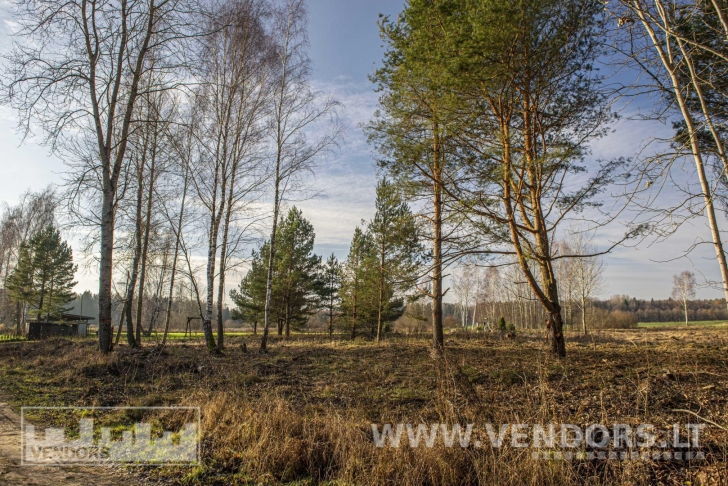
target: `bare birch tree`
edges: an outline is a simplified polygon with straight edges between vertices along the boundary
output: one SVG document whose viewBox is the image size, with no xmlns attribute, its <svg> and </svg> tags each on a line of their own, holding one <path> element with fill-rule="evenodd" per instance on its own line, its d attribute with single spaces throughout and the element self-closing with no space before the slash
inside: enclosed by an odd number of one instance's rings
<svg viewBox="0 0 728 486">
<path fill-rule="evenodd" d="M 460 267 L 452 273 L 452 287 L 455 294 L 458 299 L 458 305 L 461 315 L 461 325 L 464 330 L 468 325 L 468 317 L 470 312 L 471 304 L 473 304 L 473 308 L 471 318 L 474 322 L 477 303 L 479 273 L 476 267 L 464 265 Z"/>
<path fill-rule="evenodd" d="M 193 132 L 196 128 L 193 116 L 188 124 L 182 123 L 169 133 L 172 151 L 177 157 L 182 170 L 182 193 L 176 221 L 162 198 L 162 208 L 165 216 L 169 223 L 175 239 L 174 250 L 171 265 L 171 271 L 165 316 L 164 330 L 161 345 L 165 346 L 170 326 L 175 284 L 180 247 L 182 243 L 182 236 L 189 185 L 191 159 L 194 155 L 195 142 Z"/>
<path fill-rule="evenodd" d="M 267 342 L 271 318 L 272 283 L 276 248 L 276 236 L 281 204 L 288 192 L 295 188 L 302 175 L 312 167 L 316 159 L 336 144 L 340 134 L 337 116 L 338 102 L 313 90 L 310 83 L 311 64 L 308 55 L 307 12 L 304 0 L 287 0 L 284 4 L 274 8 L 272 31 L 276 69 L 273 93 L 273 112 L 271 116 L 271 143 L 273 147 L 273 173 L 272 177 L 273 193 L 272 227 L 270 232 L 263 333 L 260 348 L 260 352 L 267 352 Z"/>
<path fill-rule="evenodd" d="M 265 29 L 266 4 L 257 0 L 235 0 L 222 5 L 208 27 L 209 34 L 204 42 L 199 61 L 202 85 L 197 95 L 197 103 L 203 115 L 203 134 L 200 138 L 204 152 L 194 163 L 191 179 L 198 198 L 206 209 L 208 221 L 207 234 L 206 304 L 203 316 L 203 328 L 208 349 L 212 352 L 223 347 L 222 301 L 224 297 L 225 274 L 229 251 L 228 240 L 232 218 L 239 203 L 259 188 L 264 180 L 261 158 L 256 149 L 262 138 L 262 124 L 269 99 L 271 76 L 271 51 Z M 218 340 L 213 337 L 212 323 L 216 278 L 218 274 Z M 219 251 L 220 265 L 216 272 Z"/>
<path fill-rule="evenodd" d="M 694 274 L 688 271 L 684 271 L 679 274 L 673 276 L 673 284 L 672 297 L 680 302 L 683 308 L 685 319 L 685 325 L 688 326 L 688 306 L 690 299 L 694 298 L 696 294 L 696 282 Z"/>
<path fill-rule="evenodd" d="M 592 242 L 593 235 L 589 235 L 584 230 L 573 229 L 567 239 L 568 243 L 567 247 L 573 257 L 568 260 L 570 276 L 573 283 L 577 306 L 581 312 L 582 330 L 585 336 L 587 332 L 587 315 L 589 302 L 604 289 L 605 282 L 604 277 L 604 262 L 602 257 L 598 255 L 598 250 Z"/>
<path fill-rule="evenodd" d="M 54 150 L 62 151 L 72 145 L 75 138 L 88 135 L 94 146 L 92 171 L 97 177 L 100 206 L 95 212 L 100 232 L 99 319 L 99 350 L 105 353 L 111 349 L 111 319 L 115 212 L 121 196 L 120 179 L 128 162 L 126 151 L 137 101 L 141 93 L 140 82 L 149 66 L 145 61 L 153 52 L 158 61 L 156 68 L 169 73 L 180 64 L 179 53 L 180 42 L 189 36 L 200 17 L 191 22 L 192 14 L 201 14 L 193 0 L 131 0 L 111 1 L 89 0 L 24 0 L 16 2 L 14 17 L 20 26 L 12 52 L 6 58 L 9 66 L 2 83 L 2 99 L 20 112 L 20 130 L 27 136 L 36 122 L 45 131 L 47 141 Z M 162 84 L 147 88 L 157 90 L 167 88 L 172 81 L 165 76 Z"/>
<path fill-rule="evenodd" d="M 661 94 L 666 104 L 657 112 L 661 120 L 674 113 L 684 124 L 683 135 L 672 141 L 678 152 L 654 157 L 657 174 L 666 174 L 675 159 L 685 154 L 692 158 L 700 188 L 698 194 L 688 193 L 678 206 L 666 211 L 674 232 L 673 215 L 678 210 L 687 206 L 691 215 L 705 215 L 721 275 L 723 291 L 728 305 L 728 266 L 718 221 L 716 204 L 716 186 L 721 180 L 725 181 L 728 162 L 725 137 L 719 132 L 718 117 L 707 102 L 705 94 L 706 89 L 715 89 L 714 77 L 721 62 L 728 61 L 728 51 L 721 42 L 718 47 L 703 38 L 689 34 L 696 31 L 694 23 L 698 22 L 710 32 L 706 39 L 716 39 L 726 34 L 725 7 L 716 1 L 711 2 L 714 12 L 704 12 L 708 5 L 702 2 L 622 0 L 618 4 L 623 8 L 615 13 L 620 27 L 627 31 L 623 51 L 652 83 L 648 88 Z M 711 180 L 707 155 L 714 153 L 719 161 L 717 181 Z M 704 70 L 697 69 L 700 53 L 714 55 L 714 62 L 709 62 Z M 701 20 L 701 16 L 720 20 L 715 26 Z M 656 177 L 650 174 L 645 184 L 649 189 Z M 693 200 L 699 198 L 703 203 L 693 209 Z M 723 91 L 720 97 L 727 96 L 728 92 Z M 647 175 L 652 171 L 645 167 Z"/>
</svg>

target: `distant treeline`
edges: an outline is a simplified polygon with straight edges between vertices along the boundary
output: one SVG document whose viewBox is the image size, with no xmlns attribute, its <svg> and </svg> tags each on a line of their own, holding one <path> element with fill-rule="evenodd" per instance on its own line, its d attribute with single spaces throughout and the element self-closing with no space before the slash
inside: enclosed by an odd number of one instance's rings
<svg viewBox="0 0 728 486">
<path fill-rule="evenodd" d="M 598 300 L 593 302 L 594 307 L 610 311 L 620 311 L 633 314 L 639 322 L 668 322 L 685 320 L 680 302 L 672 299 L 657 300 L 653 299 L 648 300 L 638 299 L 624 295 L 618 295 L 606 300 Z M 688 308 L 689 319 L 693 321 L 728 320 L 728 312 L 725 299 L 698 299 L 689 301 Z"/>
<path fill-rule="evenodd" d="M 625 295 L 616 295 L 606 300 L 590 299 L 586 305 L 588 314 L 588 328 L 599 329 L 629 328 L 636 327 L 639 322 L 680 322 L 685 320 L 681 302 L 673 299 L 638 299 Z M 467 307 L 467 317 L 463 320 L 463 307 L 456 304 L 445 304 L 444 311 L 446 327 L 472 328 L 487 325 L 493 326 L 501 317 L 518 329 L 530 329 L 541 328 L 547 315 L 534 299 L 510 300 L 479 300 L 476 305 Z M 688 316 L 690 321 L 728 320 L 728 312 L 724 299 L 703 299 L 688 301 Z M 571 300 L 564 300 L 562 304 L 562 318 L 567 329 L 579 329 L 582 325 L 581 309 Z M 427 325 L 427 310 L 419 310 L 423 317 L 420 321 L 403 319 L 401 323 Z M 408 315 L 415 308 L 411 305 L 408 309 Z"/>
</svg>

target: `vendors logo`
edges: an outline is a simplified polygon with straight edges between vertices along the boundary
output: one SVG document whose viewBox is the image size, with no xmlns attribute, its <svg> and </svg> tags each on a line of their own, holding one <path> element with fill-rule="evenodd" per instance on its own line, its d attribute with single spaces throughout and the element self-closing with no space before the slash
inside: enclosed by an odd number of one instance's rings
<svg viewBox="0 0 728 486">
<path fill-rule="evenodd" d="M 585 427 L 571 424 L 502 424 L 498 426 L 486 423 L 484 428 L 476 428 L 474 424 L 410 424 L 401 423 L 397 424 L 371 424 L 373 442 L 376 447 L 382 448 L 387 447 L 398 448 L 405 442 L 411 448 L 425 447 L 432 448 L 440 442 L 447 448 L 455 447 L 481 449 L 487 447 L 497 449 L 503 446 L 515 448 L 532 448 L 531 459 L 538 460 L 702 460 L 706 457 L 700 449 L 699 436 L 705 424 L 675 424 L 671 427 L 659 430 L 650 424 L 641 424 L 635 427 L 625 424 L 614 424 L 610 427 L 599 424 L 592 424 Z"/>
<path fill-rule="evenodd" d="M 148 465 L 199 465 L 200 451 L 200 411 L 198 407 L 22 407 L 21 412 L 21 465 L 100 465 L 121 464 Z M 53 427 L 46 427 L 41 434 L 29 420 L 58 424 Z"/>
</svg>

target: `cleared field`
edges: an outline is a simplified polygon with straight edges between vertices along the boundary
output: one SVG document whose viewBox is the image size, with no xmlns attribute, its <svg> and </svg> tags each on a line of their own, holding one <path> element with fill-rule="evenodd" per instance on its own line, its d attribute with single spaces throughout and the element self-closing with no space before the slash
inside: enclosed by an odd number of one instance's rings
<svg viewBox="0 0 728 486">
<path fill-rule="evenodd" d="M 600 484 L 621 485 L 726 484 L 728 447 L 728 338 L 723 329 L 697 327 L 689 330 L 638 329 L 594 333 L 586 337 L 568 337 L 568 358 L 560 361 L 547 353 L 540 333 L 518 335 L 513 341 L 496 333 L 448 334 L 446 360 L 433 360 L 429 351 L 429 337 L 394 336 L 381 345 L 367 341 L 349 341 L 306 335 L 284 340 L 273 336 L 269 355 L 254 353 L 258 341 L 246 336 L 231 336 L 222 356 L 210 356 L 201 344 L 174 342 L 162 350 L 150 345 L 134 350 L 121 345 L 110 357 L 97 354 L 94 341 L 57 339 L 39 342 L 8 343 L 0 347 L 0 394 L 16 409 L 23 405 L 132 406 L 184 405 L 201 407 L 203 464 L 194 468 L 129 468 L 129 473 L 153 484 L 217 485 L 270 484 L 311 485 L 439 485 L 474 484 L 555 485 Z M 677 423 L 708 423 L 700 436 L 704 461 L 639 460 L 635 461 L 533 460 L 530 450 L 511 447 L 446 447 L 440 440 L 432 447 L 377 448 L 372 439 L 371 424 L 422 423 L 475 424 L 485 442 L 484 424 L 649 424 L 666 429 Z M 43 426 L 43 415 L 31 419 Z M 244 339 L 250 352 L 240 350 Z"/>
<path fill-rule="evenodd" d="M 204 332 L 183 333 L 185 332 L 169 332 L 167 336 L 167 340 L 204 340 Z M 226 337 L 239 337 L 247 335 L 253 335 L 252 331 L 248 332 L 240 331 L 226 331 L 225 334 Z M 161 341 L 162 337 L 162 333 L 153 333 L 148 339 Z"/>
</svg>

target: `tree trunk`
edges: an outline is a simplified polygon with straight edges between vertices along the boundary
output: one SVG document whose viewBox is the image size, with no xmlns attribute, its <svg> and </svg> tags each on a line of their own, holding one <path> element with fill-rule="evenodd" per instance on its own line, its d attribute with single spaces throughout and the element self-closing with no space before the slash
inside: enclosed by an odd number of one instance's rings
<svg viewBox="0 0 728 486">
<path fill-rule="evenodd" d="M 271 300 L 272 294 L 272 284 L 274 264 L 276 236 L 279 208 L 279 196 L 281 155 L 279 150 L 276 163 L 274 199 L 274 204 L 273 221 L 270 240 L 270 246 L 268 266 L 266 286 L 266 296 L 264 314 L 264 326 L 262 340 L 261 338 L 260 352 L 267 352 L 267 340 L 269 331 L 270 323 Z"/>
<path fill-rule="evenodd" d="M 216 318 L 217 330 L 217 346 L 218 350 L 222 351 L 224 347 L 224 323 L 222 314 L 223 314 L 224 289 L 225 281 L 225 266 L 224 257 L 221 256 L 220 277 L 219 275 L 218 291 L 217 314 Z M 222 247 L 225 248 L 226 246 L 225 242 L 223 241 Z M 225 253 L 224 249 L 221 254 Z"/>
<path fill-rule="evenodd" d="M 224 336 L 223 307 L 225 292 L 225 282 L 227 251 L 228 247 L 227 242 L 229 234 L 229 229 L 232 211 L 233 197 L 232 184 L 234 184 L 235 174 L 233 171 L 230 194 L 227 207 L 225 219 L 223 227 L 223 235 L 221 244 L 219 280 L 218 287 L 217 318 L 216 316 L 217 326 L 217 345 L 219 350 L 224 349 Z"/>
<path fill-rule="evenodd" d="M 224 347 L 224 325 L 222 313 L 223 313 L 224 289 L 225 282 L 227 243 L 229 222 L 230 218 L 229 207 L 223 231 L 223 238 L 221 248 L 221 257 L 218 288 L 217 314 L 216 318 L 217 324 L 217 344 L 218 350 L 222 350 Z"/>
<path fill-rule="evenodd" d="M 136 285 L 138 263 L 139 261 L 139 254 L 137 253 L 134 257 L 131 277 L 127 291 L 126 300 L 124 304 L 124 314 L 126 318 L 126 332 L 128 345 L 132 347 L 137 347 L 137 343 L 135 339 L 134 328 L 132 317 L 132 312 L 134 293 L 134 289 Z"/>
<path fill-rule="evenodd" d="M 127 328 L 126 331 L 128 344 L 132 347 L 137 347 L 138 343 L 135 338 L 132 314 L 132 307 L 135 289 L 138 276 L 139 264 L 142 251 L 142 214 L 143 192 L 143 166 L 139 161 L 137 169 L 137 181 L 138 185 L 137 192 L 136 222 L 135 237 L 135 249 L 133 258 L 131 276 L 127 290 L 125 305 L 125 311 Z M 139 327 L 139 321 L 136 326 Z M 141 294 L 138 298 L 142 298 Z"/>
<path fill-rule="evenodd" d="M 548 339 L 551 344 L 551 348 L 553 353 L 561 357 L 566 356 L 565 342 L 563 334 L 563 324 L 559 308 L 559 310 L 555 312 L 548 312 L 547 329 Z"/>
<path fill-rule="evenodd" d="M 582 306 L 582 326 L 583 332 L 585 336 L 587 335 L 586 312 L 587 312 L 586 305 L 586 300 L 584 296 L 582 294 L 581 300 Z"/>
<path fill-rule="evenodd" d="M 333 297 L 332 299 L 329 306 L 329 333 L 330 339 L 333 335 Z"/>
<path fill-rule="evenodd" d="M 145 280 L 147 268 L 147 260 L 149 244 L 149 237 L 152 217 L 153 193 L 155 178 L 156 148 L 157 142 L 156 123 L 155 125 L 151 153 L 150 170 L 148 182 L 149 185 L 147 193 L 146 219 L 145 224 L 143 246 L 141 258 L 141 272 L 139 278 L 139 290 L 138 295 L 136 323 L 137 321 L 136 336 L 137 345 L 141 345 L 141 338 L 143 305 L 145 286 Z M 142 169 L 144 164 L 142 163 Z"/>
<path fill-rule="evenodd" d="M 233 163 L 233 167 L 230 182 L 230 187 L 227 205 L 223 227 L 223 233 L 220 257 L 221 261 L 220 266 L 218 290 L 217 317 L 217 334 L 218 340 L 217 345 L 219 350 L 224 349 L 224 324 L 222 316 L 224 298 L 225 294 L 225 282 L 226 264 L 228 245 L 229 229 L 233 209 L 235 184 L 237 172 L 237 163 Z"/>
<path fill-rule="evenodd" d="M 219 180 L 219 176 L 216 172 L 214 186 L 214 192 L 211 207 L 211 215 L 209 231 L 208 250 L 208 261 L 206 271 L 207 292 L 205 312 L 202 323 L 207 348 L 210 353 L 219 352 L 212 330 L 212 314 L 214 302 L 215 266 L 216 266 L 217 246 L 219 229 L 224 209 L 226 197 L 227 181 L 224 175 L 221 190 L 220 205 L 218 209 L 217 204 L 217 184 Z"/>
<path fill-rule="evenodd" d="M 111 180 L 109 154 L 107 149 L 105 153 L 101 153 L 102 175 L 103 182 L 100 239 L 99 289 L 99 328 L 98 332 L 99 344 L 99 351 L 105 354 L 110 352 L 112 348 L 112 284 L 113 262 L 114 225 L 115 211 L 114 204 L 115 190 Z"/>
<path fill-rule="evenodd" d="M 217 351 L 217 346 L 212 332 L 212 328 L 211 324 L 214 294 L 214 279 L 215 267 L 217 232 L 211 226 L 211 234 L 209 239 L 208 252 L 208 262 L 206 272 L 207 285 L 205 314 L 202 323 L 205 340 L 208 351 L 211 353 Z M 214 214 L 211 223 L 214 227 Z"/>
<path fill-rule="evenodd" d="M 171 312 L 173 301 L 173 294 L 177 265 L 178 255 L 181 238 L 181 234 L 186 197 L 188 188 L 189 166 L 187 163 L 185 169 L 184 183 L 183 192 L 178 223 L 175 233 L 175 246 L 170 281 L 169 294 L 166 312 L 164 334 L 163 333 L 162 345 L 166 345 L 166 340 L 170 324 Z"/>
<path fill-rule="evenodd" d="M 377 326 L 376 339 L 378 343 L 381 342 L 383 329 L 383 308 L 384 291 L 383 284 L 383 256 L 382 261 L 380 269 L 380 274 L 379 285 L 378 292 L 379 290 L 378 299 L 378 313 Z"/>
<path fill-rule="evenodd" d="M 356 336 L 357 322 L 357 309 L 358 287 L 358 270 L 359 272 L 358 265 L 356 271 L 355 269 L 354 284 L 353 309 L 351 327 L 351 340 L 355 340 Z"/>
<path fill-rule="evenodd" d="M 432 277 L 433 281 L 432 296 L 433 345 L 436 355 L 444 355 L 444 342 L 442 308 L 442 299 L 443 295 L 442 290 L 442 189 L 440 185 L 439 173 L 437 171 L 433 188 L 433 262 Z M 437 158 L 438 149 L 436 142 L 434 153 Z"/>
<path fill-rule="evenodd" d="M 42 312 L 44 307 L 44 303 L 46 294 L 46 279 L 45 275 L 43 275 L 42 280 L 40 291 L 40 299 L 38 305 L 38 311 L 37 320 L 40 321 L 42 317 Z"/>
<path fill-rule="evenodd" d="M 16 305 L 16 313 L 17 317 L 16 328 L 16 337 L 20 337 L 21 335 L 21 328 L 22 320 L 21 302 L 17 302 Z"/>
</svg>

